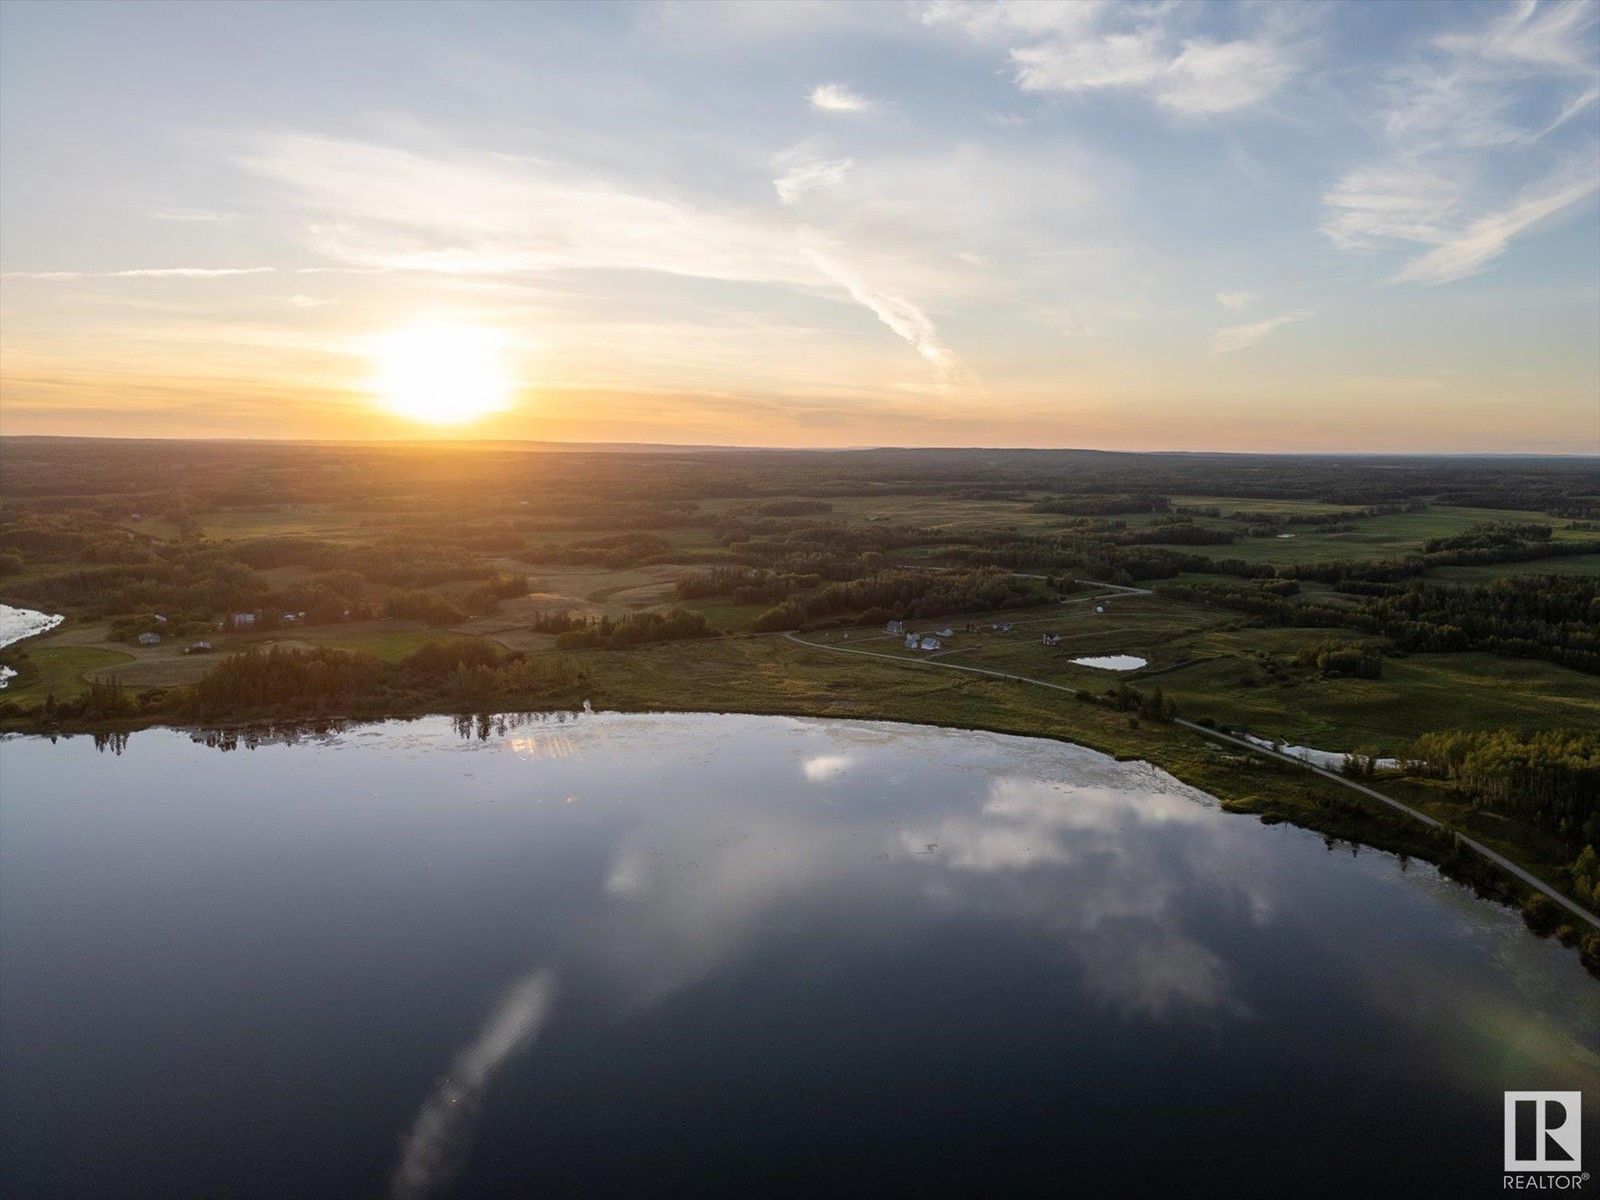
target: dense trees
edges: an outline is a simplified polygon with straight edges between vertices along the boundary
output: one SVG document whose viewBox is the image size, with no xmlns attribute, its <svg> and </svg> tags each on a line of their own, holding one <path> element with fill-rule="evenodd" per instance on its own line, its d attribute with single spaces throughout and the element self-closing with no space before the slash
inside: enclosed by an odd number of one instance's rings
<svg viewBox="0 0 1600 1200">
<path fill-rule="evenodd" d="M 642 612 L 615 619 L 608 616 L 572 618 L 569 614 L 564 621 L 569 627 L 557 635 L 557 647 L 561 649 L 617 648 L 651 642 L 673 641 L 717 636 L 717 631 L 711 628 L 702 613 L 673 609 L 666 613 Z"/>
<path fill-rule="evenodd" d="M 1022 579 L 1011 573 L 993 569 L 947 572 L 899 569 L 880 571 L 866 577 L 829 584 L 760 615 L 755 626 L 758 631 L 793 629 L 818 620 L 850 614 L 865 624 L 877 624 L 887 619 L 922 619 L 956 613 L 996 610 L 1045 603 L 1052 595 L 1038 580 Z"/>
<path fill-rule="evenodd" d="M 584 677 L 574 662 L 561 656 L 533 660 L 517 653 L 507 653 L 483 639 L 457 638 L 428 644 L 396 662 L 329 648 L 255 650 L 223 659 L 190 688 L 179 689 L 169 702 L 179 713 L 204 720 L 343 716 L 475 707 L 485 705 L 527 705 L 569 698 L 568 690 Z"/>
<path fill-rule="evenodd" d="M 1409 770 L 1437 775 L 1496 810 L 1580 844 L 1600 844 L 1600 734 L 1595 731 L 1552 730 L 1526 734 L 1508 730 L 1493 732 L 1454 731 L 1423 735 L 1404 754 Z"/>
</svg>

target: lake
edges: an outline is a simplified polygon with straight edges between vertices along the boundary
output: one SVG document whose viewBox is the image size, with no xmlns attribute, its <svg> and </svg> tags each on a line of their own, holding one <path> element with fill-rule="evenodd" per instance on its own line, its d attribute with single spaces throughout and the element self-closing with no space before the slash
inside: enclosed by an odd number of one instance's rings
<svg viewBox="0 0 1600 1200">
<path fill-rule="evenodd" d="M 166 730 L 135 733 L 127 743 L 12 737 L 0 741 L 0 1185 L 6 1196 L 823 1196 L 917 1192 L 974 1196 L 1500 1194 L 1503 1089 L 1587 1090 L 1591 1148 L 1600 1089 L 1600 991 L 1571 954 L 1419 864 L 1236 815 L 1151 767 L 1048 741 L 899 725 L 736 716 L 587 714 L 510 718 L 476 727 L 441 718 L 239 743 Z"/>
</svg>

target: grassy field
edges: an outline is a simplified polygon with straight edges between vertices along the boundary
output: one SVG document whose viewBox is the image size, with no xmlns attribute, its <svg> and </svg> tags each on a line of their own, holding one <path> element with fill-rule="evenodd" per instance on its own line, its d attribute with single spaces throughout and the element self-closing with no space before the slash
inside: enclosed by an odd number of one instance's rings
<svg viewBox="0 0 1600 1200">
<path fill-rule="evenodd" d="M 37 673 L 25 672 L 0 693 L 0 699 L 36 704 L 53 694 L 58 701 L 72 698 L 87 690 L 89 676 L 133 662 L 133 655 L 115 650 L 82 646 L 59 645 L 29 648 L 28 658 Z"/>
<path fill-rule="evenodd" d="M 1480 584 L 1515 575 L 1537 575 L 1544 574 L 1600 576 L 1600 554 L 1585 554 L 1507 563 L 1433 568 L 1423 577 L 1430 581 L 1464 584 Z"/>
<path fill-rule="evenodd" d="M 1157 684 L 1174 696 L 1183 715 L 1251 729 L 1260 734 L 1333 751 L 1390 756 L 1419 735 L 1440 728 L 1536 730 L 1553 726 L 1584 728 L 1600 725 L 1600 678 L 1536 660 L 1506 658 L 1477 653 L 1425 654 L 1383 660 L 1380 680 L 1324 676 L 1292 664 L 1299 652 L 1323 643 L 1360 644 L 1368 638 L 1327 629 L 1241 627 L 1234 615 L 1155 597 L 1119 596 L 1098 600 L 1107 611 L 1095 614 L 1095 603 L 1068 602 L 1045 611 L 1021 610 L 1004 618 L 1015 623 L 1011 633 L 963 633 L 964 617 L 921 624 L 955 631 L 935 653 L 904 649 L 902 639 L 864 630 L 819 632 L 807 639 L 910 661 L 928 659 L 1034 678 L 1099 693 L 1121 680 L 1145 690 Z M 1075 665 L 1072 658 L 1125 653 L 1146 659 L 1148 666 L 1128 673 Z M 1062 638 L 1059 646 L 1041 645 L 1044 630 Z"/>
<path fill-rule="evenodd" d="M 1353 517 L 1349 532 L 1329 532 L 1313 526 L 1289 526 L 1283 531 L 1291 537 L 1241 537 L 1231 545 L 1192 548 L 1215 559 L 1232 558 L 1278 566 L 1349 559 L 1392 558 L 1420 552 L 1427 539 L 1453 536 L 1485 523 L 1533 523 L 1551 525 L 1555 541 L 1593 539 L 1593 534 L 1563 529 L 1557 519 L 1541 513 L 1496 509 L 1435 507 L 1422 512 L 1373 517 Z M 1295 507 L 1282 501 L 1259 501 L 1237 511 L 1288 515 L 1298 511 L 1342 511 L 1334 506 Z M 1238 522 L 1199 517 L 1195 523 L 1209 527 L 1239 530 Z M 1227 510 L 1226 503 L 1215 498 L 1200 498 Z"/>
</svg>

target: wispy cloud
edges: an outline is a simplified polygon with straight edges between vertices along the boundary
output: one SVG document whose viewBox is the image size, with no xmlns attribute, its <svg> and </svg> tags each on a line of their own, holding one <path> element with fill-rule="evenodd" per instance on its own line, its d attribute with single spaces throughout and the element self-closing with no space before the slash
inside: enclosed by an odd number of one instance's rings
<svg viewBox="0 0 1600 1200">
<path fill-rule="evenodd" d="M 1490 262 L 1504 254 L 1511 240 L 1542 222 L 1566 211 L 1600 190 L 1600 172 L 1591 165 L 1588 174 L 1576 178 L 1547 180 L 1512 205 L 1483 215 L 1430 251 L 1406 263 L 1396 276 L 1395 280 L 1435 284 L 1461 279 L 1477 273 Z"/>
<path fill-rule="evenodd" d="M 278 184 L 304 216 L 308 241 L 321 256 L 344 269 L 400 269 L 450 274 L 485 275 L 564 269 L 650 270 L 703 278 L 815 285 L 814 269 L 794 245 L 790 225 L 776 217 L 695 202 L 628 186 L 541 160 L 503 156 L 434 156 L 368 143 L 296 136 L 273 138 L 239 161 L 245 168 Z"/>
<path fill-rule="evenodd" d="M 1007 46 L 1017 85 L 1025 91 L 1078 93 L 1113 89 L 1142 93 L 1167 111 L 1196 118 L 1250 109 L 1272 95 L 1300 71 L 1303 53 L 1281 19 L 1265 21 L 1253 37 L 1225 41 L 1181 36 L 1179 6 L 1112 5 L 1093 0 L 1076 3 L 1038 3 L 1031 0 L 1000 0 L 996 3 L 938 0 L 921 10 L 924 25 L 955 28 L 980 41 Z"/>
<path fill-rule="evenodd" d="M 104 272 L 66 271 L 16 271 L 0 272 L 0 277 L 45 280 L 68 280 L 102 278 L 108 279 L 129 278 L 207 278 L 274 273 L 278 268 L 268 266 L 242 268 L 194 268 L 190 267 L 146 268 Z"/>
<path fill-rule="evenodd" d="M 1269 318 L 1256 322 L 1228 327 L 1219 330 L 1212 335 L 1210 346 L 1210 356 L 1217 357 L 1230 354 L 1249 347 L 1282 326 L 1308 318 L 1314 314 L 1308 311 L 1298 311 Z"/>
<path fill-rule="evenodd" d="M 851 159 L 798 162 L 788 166 L 774 182 L 774 188 L 783 205 L 794 205 L 814 196 L 836 194 L 841 190 L 854 163 Z"/>
<path fill-rule="evenodd" d="M 1323 231 L 1337 246 L 1353 252 L 1372 253 L 1408 242 L 1431 248 L 1403 264 L 1391 280 L 1437 285 L 1471 276 L 1505 253 L 1513 239 L 1575 207 L 1600 188 L 1600 171 L 1591 144 L 1555 146 L 1557 131 L 1600 99 L 1594 80 L 1592 36 L 1600 6 L 1578 0 L 1543 5 L 1527 0 L 1514 6 L 1463 11 L 1492 14 L 1488 20 L 1435 38 L 1410 59 L 1389 72 L 1378 89 L 1381 155 L 1348 171 L 1324 195 Z"/>
<path fill-rule="evenodd" d="M 1245 308 L 1256 299 L 1256 294 L 1248 291 L 1233 291 L 1216 293 L 1216 299 L 1219 304 L 1228 309 L 1239 310 Z"/>
<path fill-rule="evenodd" d="M 449 1182 L 458 1167 L 486 1090 L 503 1064 L 524 1049 L 537 1037 L 548 1018 L 554 991 L 554 977 L 549 970 L 539 970 L 519 979 L 505 994 L 471 1043 L 461 1050 L 422 1107 L 402 1144 L 400 1162 L 392 1179 L 391 1194 L 395 1200 L 424 1200 Z"/>
<path fill-rule="evenodd" d="M 821 271 L 847 290 L 852 298 L 872 311 L 882 323 L 913 347 L 920 356 L 933 366 L 939 387 L 943 390 L 951 389 L 964 373 L 963 365 L 954 351 L 944 344 L 934 323 L 920 307 L 906 299 L 871 286 L 857 271 L 830 255 L 820 246 L 814 244 L 807 247 L 807 254 Z"/>
<path fill-rule="evenodd" d="M 843 84 L 835 83 L 824 83 L 814 88 L 809 97 L 810 106 L 820 111 L 832 113 L 857 113 L 866 111 L 874 107 L 874 103 L 864 96 Z"/>
</svg>

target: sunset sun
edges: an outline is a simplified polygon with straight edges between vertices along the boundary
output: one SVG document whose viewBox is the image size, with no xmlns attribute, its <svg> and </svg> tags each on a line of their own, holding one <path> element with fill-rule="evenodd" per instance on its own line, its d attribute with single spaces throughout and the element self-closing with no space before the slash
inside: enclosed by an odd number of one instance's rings
<svg viewBox="0 0 1600 1200">
<path fill-rule="evenodd" d="M 449 425 L 468 422 L 509 408 L 513 389 L 505 371 L 500 337 L 487 329 L 448 325 L 423 325 L 396 331 L 381 338 L 374 349 L 377 373 L 373 386 L 378 404 L 392 414 L 428 424 Z"/>
</svg>

